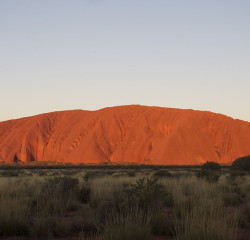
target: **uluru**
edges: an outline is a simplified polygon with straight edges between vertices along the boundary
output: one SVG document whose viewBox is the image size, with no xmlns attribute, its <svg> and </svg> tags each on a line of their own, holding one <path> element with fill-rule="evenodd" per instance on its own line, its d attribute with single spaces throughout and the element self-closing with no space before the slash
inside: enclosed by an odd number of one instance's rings
<svg viewBox="0 0 250 240">
<path fill-rule="evenodd" d="M 110 107 L 95 111 L 74 110 L 48 113 L 19 119 L 0 122 L 0 161 L 6 163 L 39 161 L 79 164 L 98 164 L 102 163 L 125 164 L 189 165 L 196 165 L 211 161 L 226 164 L 232 163 L 236 158 L 250 154 L 250 123 L 245 121 L 235 119 L 219 114 L 203 111 L 133 105 Z"/>
</svg>

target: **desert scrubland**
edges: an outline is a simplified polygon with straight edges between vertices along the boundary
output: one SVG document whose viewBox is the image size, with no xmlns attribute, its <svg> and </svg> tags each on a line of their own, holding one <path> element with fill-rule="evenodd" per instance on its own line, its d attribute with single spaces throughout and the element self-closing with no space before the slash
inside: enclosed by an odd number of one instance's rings
<svg viewBox="0 0 250 240">
<path fill-rule="evenodd" d="M 245 172 L 234 171 L 226 167 L 221 170 L 213 169 L 206 170 L 197 168 L 173 168 L 155 167 L 137 169 L 132 166 L 128 168 L 112 169 L 108 167 L 88 169 L 73 168 L 59 169 L 18 169 L 0 170 L 0 237 L 6 239 L 77 239 L 130 240 L 163 239 L 190 240 L 196 239 L 205 240 L 216 239 L 220 240 L 249 239 L 250 227 L 250 176 Z"/>
</svg>

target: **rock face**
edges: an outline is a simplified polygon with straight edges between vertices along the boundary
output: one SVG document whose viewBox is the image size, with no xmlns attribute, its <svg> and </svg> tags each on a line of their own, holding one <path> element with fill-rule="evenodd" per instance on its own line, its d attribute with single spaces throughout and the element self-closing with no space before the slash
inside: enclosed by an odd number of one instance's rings
<svg viewBox="0 0 250 240">
<path fill-rule="evenodd" d="M 214 161 L 220 163 L 230 163 L 239 157 L 250 154 L 250 122 L 235 120 L 226 116 L 209 112 L 132 105 L 107 108 L 96 111 L 86 111 L 80 110 L 49 113 L 0 123 L 0 161 L 11 163 L 17 161 L 45 161 L 79 163 L 101 163 L 106 162 L 173 165 L 194 165 L 203 163 L 207 161 Z"/>
</svg>

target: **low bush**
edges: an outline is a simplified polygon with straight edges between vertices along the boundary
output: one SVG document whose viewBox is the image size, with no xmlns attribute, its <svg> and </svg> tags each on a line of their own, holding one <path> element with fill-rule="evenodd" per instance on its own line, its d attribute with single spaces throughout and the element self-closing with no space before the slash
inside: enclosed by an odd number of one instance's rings
<svg viewBox="0 0 250 240">
<path fill-rule="evenodd" d="M 152 178 L 143 178 L 138 180 L 137 180 L 135 184 L 130 184 L 122 191 L 117 192 L 113 192 L 113 198 L 109 200 L 104 201 L 103 200 L 99 206 L 99 213 L 100 223 L 111 226 L 115 225 L 122 225 L 136 221 L 136 224 L 148 224 L 151 214 L 157 213 L 158 211 L 164 207 L 168 207 L 173 205 L 173 198 L 172 194 L 167 191 L 166 187 L 162 184 L 157 182 L 157 180 Z"/>
<path fill-rule="evenodd" d="M 173 205 L 173 197 L 172 195 L 166 188 L 162 183 L 158 183 L 157 179 L 153 178 L 145 178 L 145 177 L 138 180 L 137 180 L 135 184 L 131 184 L 129 188 L 125 190 L 128 198 L 130 202 L 134 202 L 138 203 L 140 207 L 146 211 L 147 211 L 165 206 L 166 207 L 172 207 Z"/>
<path fill-rule="evenodd" d="M 219 171 L 207 170 L 202 170 L 198 172 L 197 175 L 198 178 L 205 178 L 206 181 L 210 183 L 213 183 L 218 182 L 219 178 L 220 178 L 221 174 Z"/>
<path fill-rule="evenodd" d="M 44 186 L 44 188 L 52 189 L 57 190 L 62 192 L 62 194 L 67 194 L 71 191 L 75 189 L 78 185 L 79 184 L 79 180 L 75 178 L 69 177 L 55 177 L 53 178 L 49 178 Z"/>
<path fill-rule="evenodd" d="M 233 170 L 246 171 L 250 171 L 250 155 L 243 157 L 241 157 L 235 160 L 232 164 L 232 168 Z"/>
<path fill-rule="evenodd" d="M 218 163 L 214 162 L 208 162 L 204 164 L 203 164 L 200 171 L 198 171 L 197 176 L 199 178 L 205 178 L 206 181 L 210 183 L 213 183 L 218 182 L 219 179 L 221 175 L 221 167 Z"/>
<path fill-rule="evenodd" d="M 201 170 L 208 170 L 217 171 L 221 171 L 221 165 L 215 162 L 205 162 L 207 163 L 203 164 L 201 168 L 203 169 Z"/>
</svg>

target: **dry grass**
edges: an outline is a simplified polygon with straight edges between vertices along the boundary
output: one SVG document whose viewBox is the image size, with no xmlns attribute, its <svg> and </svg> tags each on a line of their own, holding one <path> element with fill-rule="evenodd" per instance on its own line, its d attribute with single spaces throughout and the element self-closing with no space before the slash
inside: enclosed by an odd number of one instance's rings
<svg viewBox="0 0 250 240">
<path fill-rule="evenodd" d="M 228 206 L 225 202 L 225 196 L 230 193 L 236 194 L 244 199 L 247 205 L 246 214 L 250 223 L 250 180 L 248 176 L 233 178 L 223 175 L 218 182 L 210 183 L 203 179 L 197 178 L 194 172 L 182 173 L 171 172 L 172 176 L 164 174 L 158 178 L 157 184 L 162 185 L 173 198 L 173 205 L 166 205 L 154 189 L 153 194 L 157 201 L 158 208 L 145 208 L 145 206 L 151 206 L 152 196 L 144 193 L 131 195 L 132 184 L 137 184 L 137 180 L 142 178 L 157 175 L 153 171 L 135 172 L 127 174 L 126 170 L 104 171 L 100 173 L 92 171 L 89 178 L 84 177 L 88 172 L 80 170 L 74 171 L 68 170 L 57 170 L 42 170 L 42 174 L 36 170 L 27 170 L 18 176 L 0 176 L 0 237 L 16 236 L 39 237 L 45 239 L 70 235 L 71 231 L 64 228 L 63 221 L 65 213 L 74 210 L 79 211 L 83 217 L 79 232 L 79 239 L 89 239 L 91 235 L 96 239 L 114 240 L 123 239 L 154 239 L 155 235 L 166 235 L 178 240 L 191 240 L 195 239 L 204 240 L 232 240 L 237 239 L 237 231 L 239 227 L 240 216 L 239 207 Z M 78 179 L 77 183 L 72 182 L 71 178 Z M 69 177 L 63 180 L 59 177 L 65 176 Z M 129 199 L 134 200 L 133 205 Z M 138 197 L 133 199 L 132 195 Z"/>
</svg>

